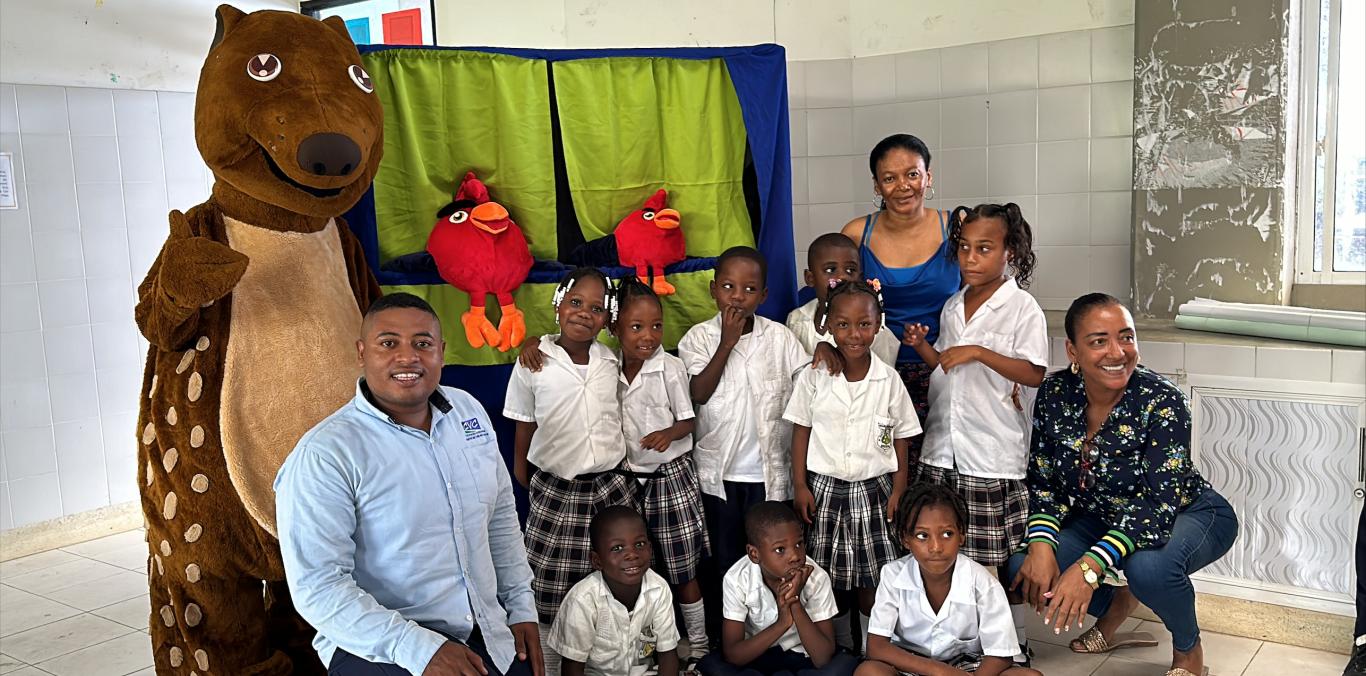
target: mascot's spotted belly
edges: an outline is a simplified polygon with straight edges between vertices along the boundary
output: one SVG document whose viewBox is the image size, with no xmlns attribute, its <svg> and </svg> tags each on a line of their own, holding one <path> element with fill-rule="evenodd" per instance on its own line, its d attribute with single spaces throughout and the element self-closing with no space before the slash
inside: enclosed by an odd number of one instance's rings
<svg viewBox="0 0 1366 676">
<path fill-rule="evenodd" d="M 310 645 L 312 630 L 296 615 L 289 601 L 275 528 L 273 481 L 285 457 L 307 430 L 351 398 L 359 371 L 355 346 L 363 310 L 380 292 L 357 241 L 339 217 L 365 193 L 378 167 L 382 148 L 382 111 L 342 20 L 317 21 L 293 12 L 244 13 L 225 5 L 218 10 L 218 30 L 201 73 L 195 112 L 197 145 L 215 177 L 212 198 L 185 213 L 171 212 L 169 237 L 140 287 L 135 319 L 150 344 L 139 421 L 139 476 L 149 544 L 150 632 L 157 674 L 281 674 L 326 672 Z"/>
</svg>

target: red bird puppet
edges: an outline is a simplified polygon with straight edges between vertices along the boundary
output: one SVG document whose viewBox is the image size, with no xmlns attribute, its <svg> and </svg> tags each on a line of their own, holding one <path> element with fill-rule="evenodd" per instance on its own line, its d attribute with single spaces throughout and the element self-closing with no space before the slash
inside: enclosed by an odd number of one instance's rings
<svg viewBox="0 0 1366 676">
<path fill-rule="evenodd" d="M 664 267 L 685 259 L 685 241 L 680 227 L 681 217 L 677 210 L 666 208 L 667 192 L 661 189 L 648 199 L 641 208 L 630 213 L 617 224 L 612 235 L 585 243 L 571 253 L 568 259 L 573 264 L 598 266 L 615 265 L 634 268 L 639 279 L 644 283 L 651 286 L 659 296 L 674 294 L 676 288 L 664 279 Z"/>
<path fill-rule="evenodd" d="M 470 295 L 470 308 L 460 317 L 467 340 L 472 347 L 480 348 L 487 344 L 505 352 L 525 338 L 525 316 L 515 305 L 512 293 L 525 279 L 533 263 L 526 239 L 504 206 L 490 200 L 488 190 L 472 171 L 465 176 L 452 202 L 437 212 L 437 221 L 426 244 L 442 279 Z M 485 296 L 490 293 L 494 294 L 501 309 L 501 318 L 496 329 L 485 315 Z"/>
</svg>

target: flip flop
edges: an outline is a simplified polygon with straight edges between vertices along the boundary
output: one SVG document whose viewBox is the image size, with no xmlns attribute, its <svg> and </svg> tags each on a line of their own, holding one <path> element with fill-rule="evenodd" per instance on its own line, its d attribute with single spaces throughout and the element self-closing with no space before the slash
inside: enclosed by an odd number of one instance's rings
<svg viewBox="0 0 1366 676">
<path fill-rule="evenodd" d="M 1196 676 L 1194 673 L 1183 668 L 1172 668 L 1166 672 L 1165 676 Z M 1201 676 L 1209 676 L 1209 667 L 1203 667 Z"/>
<path fill-rule="evenodd" d="M 1158 642 L 1154 636 L 1147 632 L 1117 633 L 1113 642 L 1107 642 L 1102 633 L 1093 626 L 1068 645 L 1076 653 L 1099 654 L 1119 649 L 1157 646 Z M 1082 649 L 1077 649 L 1078 642 Z M 1174 676 L 1184 676 L 1179 673 Z"/>
</svg>

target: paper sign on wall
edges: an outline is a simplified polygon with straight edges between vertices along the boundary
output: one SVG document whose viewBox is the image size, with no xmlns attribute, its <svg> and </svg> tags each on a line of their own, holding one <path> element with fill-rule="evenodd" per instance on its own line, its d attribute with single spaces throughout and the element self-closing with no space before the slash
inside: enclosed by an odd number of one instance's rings
<svg viewBox="0 0 1366 676">
<path fill-rule="evenodd" d="M 12 153 L 0 153 L 0 209 L 18 209 L 18 202 L 13 171 Z"/>
</svg>

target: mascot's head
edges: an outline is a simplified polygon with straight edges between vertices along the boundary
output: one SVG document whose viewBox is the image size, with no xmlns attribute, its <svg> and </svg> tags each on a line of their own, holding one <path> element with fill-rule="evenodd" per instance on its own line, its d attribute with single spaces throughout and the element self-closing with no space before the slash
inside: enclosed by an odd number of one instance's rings
<svg viewBox="0 0 1366 676">
<path fill-rule="evenodd" d="M 334 16 L 321 21 L 293 12 L 263 11 L 248 14 L 224 4 L 217 9 L 217 31 L 201 72 L 195 110 L 196 139 L 200 152 L 217 180 L 215 195 L 236 193 L 293 213 L 316 218 L 337 217 L 355 204 L 368 188 L 378 168 L 383 148 L 381 105 L 342 20 Z M 223 204 L 232 216 L 231 204 Z"/>
</svg>

